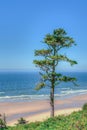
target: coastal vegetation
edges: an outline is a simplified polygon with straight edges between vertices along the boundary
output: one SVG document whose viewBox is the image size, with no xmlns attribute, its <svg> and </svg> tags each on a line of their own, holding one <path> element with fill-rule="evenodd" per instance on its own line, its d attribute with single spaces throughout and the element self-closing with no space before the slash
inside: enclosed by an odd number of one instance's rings
<svg viewBox="0 0 87 130">
<path fill-rule="evenodd" d="M 10 127 L 6 128 L 9 130 L 87 130 L 87 108 L 86 110 L 82 110 L 77 112 L 73 112 L 72 114 L 65 116 L 66 115 L 56 116 L 53 118 L 49 118 L 46 120 L 42 122 L 32 122 L 28 124 L 21 124 L 20 126 L 20 124 L 16 126 L 12 127 Z"/>
<path fill-rule="evenodd" d="M 22 117 L 18 120 L 18 124 L 17 122 L 18 126 L 20 124 L 27 124 L 29 122 L 27 121 Z"/>
<path fill-rule="evenodd" d="M 68 81 L 73 83 L 75 84 L 76 79 L 74 77 L 70 77 L 65 75 L 63 75 L 57 71 L 57 66 L 58 66 L 60 61 L 67 62 L 69 62 L 71 66 L 75 64 L 77 64 L 77 62 L 73 60 L 72 60 L 65 55 L 64 52 L 62 55 L 61 50 L 63 49 L 73 47 L 71 46 L 76 45 L 72 37 L 67 36 L 67 34 L 65 30 L 60 28 L 59 29 L 55 29 L 53 32 L 53 34 L 47 34 L 44 39 L 43 42 L 47 47 L 46 49 L 36 50 L 35 51 L 35 56 L 38 56 L 43 57 L 42 59 L 38 60 L 34 60 L 34 64 L 38 67 L 39 67 L 41 71 L 40 70 L 41 79 L 40 83 L 36 85 L 36 90 L 39 90 L 45 87 L 50 87 L 50 97 L 51 113 L 51 117 L 54 117 L 54 97 L 55 87 L 59 85 L 62 82 L 68 82 Z"/>
<path fill-rule="evenodd" d="M 0 129 L 4 129 L 7 128 L 6 125 L 6 118 L 5 114 L 1 115 L 0 113 Z"/>
</svg>

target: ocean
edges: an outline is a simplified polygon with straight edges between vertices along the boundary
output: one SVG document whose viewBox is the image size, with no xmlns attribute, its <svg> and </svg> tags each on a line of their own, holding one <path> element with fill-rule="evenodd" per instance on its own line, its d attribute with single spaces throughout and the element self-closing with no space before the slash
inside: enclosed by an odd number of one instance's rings
<svg viewBox="0 0 87 130">
<path fill-rule="evenodd" d="M 50 88 L 48 87 L 42 89 L 38 91 L 37 91 L 34 89 L 36 85 L 39 81 L 40 80 L 40 76 L 38 72 L 0 72 L 0 102 L 18 102 L 25 101 L 23 102 L 30 101 L 28 102 L 35 100 L 49 99 Z M 70 82 L 66 83 L 62 83 L 58 86 L 56 86 L 55 91 L 55 97 L 56 99 L 69 97 L 70 96 L 76 95 L 83 94 L 87 93 L 87 73 L 85 72 L 68 72 L 63 74 L 71 76 L 73 76 L 77 78 L 77 82 L 78 86 L 75 86 L 71 83 Z"/>
</svg>

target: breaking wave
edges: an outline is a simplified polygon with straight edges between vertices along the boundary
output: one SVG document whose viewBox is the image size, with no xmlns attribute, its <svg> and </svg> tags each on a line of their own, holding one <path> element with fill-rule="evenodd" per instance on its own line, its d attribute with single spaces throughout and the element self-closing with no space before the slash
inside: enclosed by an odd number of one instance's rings
<svg viewBox="0 0 87 130">
<path fill-rule="evenodd" d="M 50 97 L 49 93 L 48 95 L 40 94 L 42 95 L 24 95 L 10 96 L 0 96 L 0 101 L 29 101 L 38 100 L 49 99 Z M 61 93 L 60 94 L 56 94 L 54 95 L 56 99 L 57 98 L 63 97 L 66 96 L 72 95 L 76 94 L 74 95 L 79 94 L 86 94 L 87 92 L 87 90 L 67 90 L 65 91 L 61 91 Z M 1 93 L 1 92 L 0 91 L 0 93 Z"/>
</svg>

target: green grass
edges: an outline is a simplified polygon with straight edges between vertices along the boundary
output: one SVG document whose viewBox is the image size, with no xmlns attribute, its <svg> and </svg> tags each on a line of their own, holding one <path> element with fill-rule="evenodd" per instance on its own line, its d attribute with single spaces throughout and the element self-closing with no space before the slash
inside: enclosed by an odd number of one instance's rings
<svg viewBox="0 0 87 130">
<path fill-rule="evenodd" d="M 13 127 L 8 127 L 8 129 L 6 130 L 87 130 L 87 110 L 83 110 L 78 112 L 73 112 L 73 113 L 67 116 L 61 115 L 63 116 L 57 116 L 53 118 L 49 118 L 46 120 L 42 122 L 29 123 L 29 124 L 24 125 L 20 125 Z"/>
</svg>

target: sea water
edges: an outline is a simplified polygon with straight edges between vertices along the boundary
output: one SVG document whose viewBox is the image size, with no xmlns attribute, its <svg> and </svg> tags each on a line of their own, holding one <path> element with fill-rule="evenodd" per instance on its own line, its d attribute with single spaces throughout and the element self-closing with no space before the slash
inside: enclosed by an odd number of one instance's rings
<svg viewBox="0 0 87 130">
<path fill-rule="evenodd" d="M 29 101 L 45 99 L 49 99 L 50 88 L 48 87 L 46 87 L 38 91 L 37 91 L 34 89 L 37 83 L 39 83 L 40 79 L 40 76 L 38 72 L 0 72 L 0 102 L 4 102 L 9 101 L 13 102 L 24 101 Z M 64 83 L 64 82 L 59 85 L 55 87 L 55 98 L 64 98 L 70 96 L 76 95 L 83 94 L 87 93 L 87 73 L 81 72 L 66 72 L 68 73 L 63 73 L 64 75 L 73 76 L 77 78 L 77 82 L 78 86 L 74 86 L 73 84 L 68 82 L 69 83 Z"/>
</svg>

